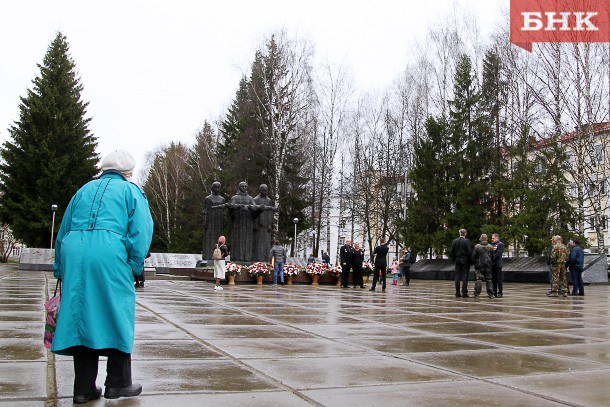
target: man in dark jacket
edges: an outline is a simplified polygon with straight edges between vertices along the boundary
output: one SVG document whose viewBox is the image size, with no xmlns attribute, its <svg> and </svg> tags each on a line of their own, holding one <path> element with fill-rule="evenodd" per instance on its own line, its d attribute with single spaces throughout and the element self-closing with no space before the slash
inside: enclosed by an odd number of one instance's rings
<svg viewBox="0 0 610 407">
<path fill-rule="evenodd" d="M 504 246 L 500 239 L 499 234 L 495 233 L 492 236 L 492 245 L 494 249 L 494 260 L 492 268 L 492 276 L 493 294 L 495 297 L 502 298 L 503 296 L 503 262 L 502 258 L 504 249 Z"/>
<path fill-rule="evenodd" d="M 374 267 L 374 275 L 373 279 L 372 288 L 368 291 L 375 291 L 376 284 L 381 278 L 382 282 L 382 291 L 385 291 L 386 287 L 387 258 L 387 256 L 389 249 L 389 241 L 387 244 L 382 236 L 380 240 L 380 245 L 375 248 L 373 252 L 375 256 Z"/>
<path fill-rule="evenodd" d="M 364 259 L 364 249 L 360 247 L 358 242 L 354 243 L 353 258 L 353 286 L 355 289 L 358 285 L 360 288 L 364 288 L 362 271 L 362 267 Z"/>
<path fill-rule="evenodd" d="M 340 262 L 342 270 L 341 277 L 341 288 L 348 288 L 349 279 L 350 271 L 352 267 L 353 261 L 353 250 L 351 244 L 351 240 L 347 239 L 345 245 L 341 246 L 340 251 Z"/>
<path fill-rule="evenodd" d="M 455 297 L 469 297 L 468 292 L 468 281 L 470 265 L 470 261 L 472 253 L 472 247 L 470 241 L 466 237 L 466 229 L 460 229 L 459 234 L 460 236 L 452 241 L 451 254 L 451 258 L 455 263 L 455 274 L 454 278 L 455 284 Z M 460 291 L 460 281 L 461 283 L 461 294 Z"/>
<path fill-rule="evenodd" d="M 568 262 L 573 286 L 572 295 L 584 296 L 584 283 L 582 278 L 582 274 L 584 269 L 584 251 L 580 246 L 578 240 L 573 240 L 573 247 L 569 254 L 569 258 Z"/>
</svg>

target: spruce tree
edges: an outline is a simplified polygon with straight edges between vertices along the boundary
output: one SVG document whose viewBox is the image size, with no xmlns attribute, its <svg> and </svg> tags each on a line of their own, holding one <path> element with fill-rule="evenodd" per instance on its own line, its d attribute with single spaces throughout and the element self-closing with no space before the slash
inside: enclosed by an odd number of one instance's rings
<svg viewBox="0 0 610 407">
<path fill-rule="evenodd" d="M 21 98 L 19 119 L 9 129 L 11 138 L 3 144 L 0 150 L 0 220 L 10 225 L 16 238 L 31 247 L 46 247 L 50 244 L 51 224 L 51 204 L 58 204 L 55 226 L 57 230 L 68 202 L 78 188 L 91 179 L 97 172 L 98 156 L 95 151 L 97 140 L 87 127 L 91 119 L 85 117 L 88 103 L 81 101 L 82 85 L 76 71 L 74 63 L 69 54 L 69 45 L 65 36 L 58 33 L 49 47 L 42 63 L 38 65 L 40 73 L 33 81 L 33 88 L 28 90 L 26 96 Z"/>
<path fill-rule="evenodd" d="M 489 216 L 490 205 L 489 186 L 491 164 L 489 160 L 492 150 L 493 135 L 485 125 L 479 106 L 481 94 L 477 89 L 470 59 L 467 55 L 461 55 L 456 68 L 454 92 L 454 99 L 449 102 L 450 107 L 449 120 L 451 130 L 450 145 L 453 164 L 449 178 L 449 195 L 452 200 L 452 210 L 448 215 L 445 223 L 448 227 L 446 239 L 449 243 L 452 237 L 456 237 L 458 229 L 463 228 L 467 229 L 469 238 L 477 240 L 481 227 Z"/>
<path fill-rule="evenodd" d="M 425 130 L 425 136 L 419 139 L 414 145 L 413 167 L 409 174 L 414 195 L 408 202 L 408 218 L 406 234 L 406 238 L 412 249 L 419 253 L 429 253 L 433 248 L 436 253 L 442 253 L 444 247 L 447 243 L 444 236 L 444 226 L 441 222 L 449 211 L 446 193 L 449 159 L 447 153 L 448 125 L 443 118 L 435 119 L 431 117 L 426 121 Z"/>
</svg>

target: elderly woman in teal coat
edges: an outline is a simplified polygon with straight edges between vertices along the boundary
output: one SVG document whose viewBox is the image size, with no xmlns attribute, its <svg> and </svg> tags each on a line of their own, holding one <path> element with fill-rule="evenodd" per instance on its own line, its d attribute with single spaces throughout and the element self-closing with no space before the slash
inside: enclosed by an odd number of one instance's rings
<svg viewBox="0 0 610 407">
<path fill-rule="evenodd" d="M 104 398 L 113 398 L 137 396 L 142 390 L 141 385 L 132 383 L 131 372 L 131 356 L 134 339 L 135 311 L 135 291 L 133 281 L 134 276 L 143 273 L 143 264 L 152 239 L 153 223 L 147 199 L 140 188 L 129 181 L 136 161 L 126 151 L 118 150 L 103 158 L 101 166 L 103 171 L 100 177 L 89 182 L 78 190 L 67 207 L 56 239 L 54 273 L 55 277 L 62 280 L 63 285 L 60 309 L 56 330 L 51 349 L 54 353 L 74 356 L 74 403 L 83 403 L 101 397 L 101 388 L 96 386 L 99 356 L 108 356 Z"/>
</svg>

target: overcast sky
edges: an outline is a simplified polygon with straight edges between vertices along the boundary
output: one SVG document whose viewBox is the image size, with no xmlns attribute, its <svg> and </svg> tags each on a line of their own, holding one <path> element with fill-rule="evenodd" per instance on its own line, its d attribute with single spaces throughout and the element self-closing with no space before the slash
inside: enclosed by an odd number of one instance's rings
<svg viewBox="0 0 610 407">
<path fill-rule="evenodd" d="M 172 141 L 194 142 L 194 135 L 206 119 L 211 122 L 223 115 L 233 98 L 243 72 L 247 72 L 255 50 L 270 32 L 284 29 L 292 36 L 305 37 L 315 45 L 317 62 L 341 63 L 349 67 L 359 91 L 373 91 L 385 88 L 399 75 L 409 61 L 409 48 L 417 39 L 421 39 L 430 25 L 435 25 L 455 8 L 468 10 L 475 15 L 484 35 L 502 22 L 501 8 L 508 8 L 509 0 L 401 0 L 350 1 L 230 0 L 144 0 L 71 1 L 67 0 L 22 0 L 3 2 L 0 11 L 0 142 L 9 138 L 7 129 L 18 117 L 19 98 L 32 86 L 31 81 L 40 73 L 37 67 L 58 30 L 67 36 L 71 53 L 84 87 L 83 100 L 89 102 L 88 116 L 92 118 L 90 128 L 98 138 L 98 153 L 103 156 L 115 148 L 126 148 L 141 162 L 146 153 Z"/>
</svg>

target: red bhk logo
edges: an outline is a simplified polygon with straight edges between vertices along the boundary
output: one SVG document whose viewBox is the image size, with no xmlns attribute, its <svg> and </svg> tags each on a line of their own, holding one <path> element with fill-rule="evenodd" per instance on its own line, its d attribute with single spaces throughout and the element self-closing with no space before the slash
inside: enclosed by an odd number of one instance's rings
<svg viewBox="0 0 610 407">
<path fill-rule="evenodd" d="M 510 7 L 510 42 L 528 51 L 532 52 L 532 43 L 537 42 L 610 42 L 610 2 L 606 0 L 511 0 Z"/>
</svg>

